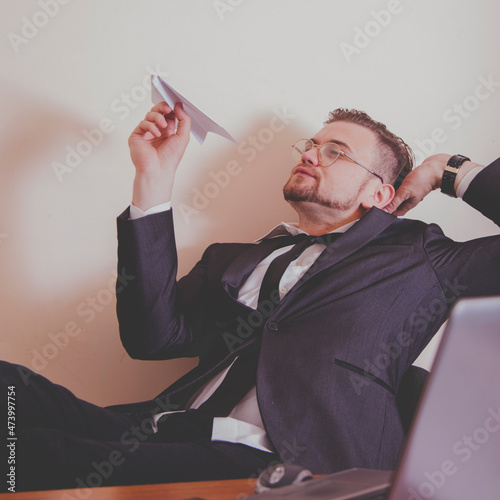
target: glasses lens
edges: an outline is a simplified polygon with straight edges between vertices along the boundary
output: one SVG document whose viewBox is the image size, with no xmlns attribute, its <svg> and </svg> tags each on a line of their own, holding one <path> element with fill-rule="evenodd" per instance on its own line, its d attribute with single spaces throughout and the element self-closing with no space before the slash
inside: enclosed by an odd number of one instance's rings
<svg viewBox="0 0 500 500">
<path fill-rule="evenodd" d="M 302 154 L 305 152 L 310 150 L 313 146 L 313 142 L 307 139 L 301 139 L 296 142 L 292 147 L 292 157 L 295 162 L 300 163 L 302 159 Z"/>
<path fill-rule="evenodd" d="M 320 151 L 321 158 L 321 162 L 323 166 L 329 166 L 333 164 L 337 160 L 339 156 L 341 151 L 340 146 L 334 143 L 328 143 L 323 145 Z"/>
</svg>

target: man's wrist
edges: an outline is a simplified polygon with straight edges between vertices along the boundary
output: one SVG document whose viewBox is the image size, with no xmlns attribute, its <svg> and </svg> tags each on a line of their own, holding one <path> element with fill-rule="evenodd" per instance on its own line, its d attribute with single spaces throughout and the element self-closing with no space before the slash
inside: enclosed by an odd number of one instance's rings
<svg viewBox="0 0 500 500">
<path fill-rule="evenodd" d="M 455 179 L 454 188 L 456 193 L 458 193 L 458 189 L 461 182 L 467 175 L 470 172 L 475 169 L 479 167 L 483 167 L 485 166 L 474 162 L 470 160 L 464 162 L 459 170 Z"/>
<path fill-rule="evenodd" d="M 455 188 L 456 193 L 458 198 L 462 198 L 472 182 L 477 175 L 486 167 L 472 162 L 471 161 L 472 168 L 465 169 L 461 174 L 459 179 L 457 175 L 457 178 Z"/>
<path fill-rule="evenodd" d="M 136 174 L 133 185 L 133 204 L 144 212 L 151 208 L 171 201 L 174 175 L 154 175 Z"/>
</svg>

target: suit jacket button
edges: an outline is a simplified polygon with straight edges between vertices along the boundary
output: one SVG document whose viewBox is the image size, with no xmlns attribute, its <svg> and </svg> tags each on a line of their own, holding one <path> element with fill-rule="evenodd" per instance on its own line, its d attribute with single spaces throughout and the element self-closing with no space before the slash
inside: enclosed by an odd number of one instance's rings
<svg viewBox="0 0 500 500">
<path fill-rule="evenodd" d="M 271 331 L 278 331 L 278 324 L 276 322 L 270 321 L 267 324 L 267 328 Z"/>
</svg>

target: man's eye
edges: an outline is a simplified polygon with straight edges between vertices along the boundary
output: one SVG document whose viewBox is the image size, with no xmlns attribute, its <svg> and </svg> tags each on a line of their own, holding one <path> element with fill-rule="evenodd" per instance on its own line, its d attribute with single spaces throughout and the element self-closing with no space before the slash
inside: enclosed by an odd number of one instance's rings
<svg viewBox="0 0 500 500">
<path fill-rule="evenodd" d="M 336 146 L 332 145 L 325 145 L 324 147 L 323 145 L 322 152 L 325 154 L 331 156 L 336 156 L 339 152 L 338 148 Z"/>
</svg>

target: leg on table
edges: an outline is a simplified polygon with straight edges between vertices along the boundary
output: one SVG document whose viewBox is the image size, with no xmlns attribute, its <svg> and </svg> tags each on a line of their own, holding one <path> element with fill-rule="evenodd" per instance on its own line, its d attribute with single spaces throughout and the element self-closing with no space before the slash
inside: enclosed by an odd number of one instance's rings
<svg viewBox="0 0 500 500">
<path fill-rule="evenodd" d="M 14 387 L 15 418 L 16 430 L 35 428 L 47 428 L 64 430 L 83 437 L 105 440 L 116 440 L 137 421 L 128 416 L 105 409 L 78 398 L 70 391 L 64 387 L 53 383 L 49 380 L 23 366 L 0 361 L 0 415 L 7 416 L 7 395 L 8 387 Z"/>
</svg>

